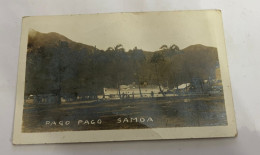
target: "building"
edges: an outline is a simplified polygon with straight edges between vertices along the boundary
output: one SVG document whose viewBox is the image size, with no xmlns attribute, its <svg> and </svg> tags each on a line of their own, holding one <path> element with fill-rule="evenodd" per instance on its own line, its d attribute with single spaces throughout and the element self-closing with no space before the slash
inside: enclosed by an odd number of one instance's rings
<svg viewBox="0 0 260 155">
<path fill-rule="evenodd" d="M 159 86 L 153 85 L 140 86 L 140 89 L 138 85 L 132 84 L 130 85 L 120 85 L 119 89 L 113 88 L 104 88 L 104 94 L 105 98 L 120 98 L 119 93 L 121 96 L 121 98 L 132 98 L 149 97 L 158 97 L 163 96 L 160 92 Z M 168 91 L 165 88 L 161 87 L 164 92 Z"/>
</svg>

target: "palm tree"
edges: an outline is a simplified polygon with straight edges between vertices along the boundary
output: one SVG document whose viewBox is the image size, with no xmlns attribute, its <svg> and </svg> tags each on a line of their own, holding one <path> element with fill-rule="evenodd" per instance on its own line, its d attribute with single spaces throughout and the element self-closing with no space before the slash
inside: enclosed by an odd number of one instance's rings
<svg viewBox="0 0 260 155">
<path fill-rule="evenodd" d="M 178 46 L 174 44 L 172 44 L 169 49 L 174 51 L 179 52 L 180 50 Z"/>
<path fill-rule="evenodd" d="M 162 50 L 168 50 L 168 46 L 167 45 L 163 45 L 159 48 Z"/>
<path fill-rule="evenodd" d="M 110 52 L 114 53 L 112 54 L 115 58 L 114 60 L 116 61 L 114 62 L 115 64 L 121 61 L 121 52 L 124 52 L 125 51 L 122 44 L 118 44 L 114 47 L 110 47 L 105 51 Z M 117 74 L 117 81 L 118 79 L 117 83 L 118 93 L 120 99 L 121 99 L 120 84 L 120 78 L 119 76 L 120 72 L 119 74 L 120 67 L 121 67 L 123 66 L 115 65 L 115 68 L 117 68 L 115 74 Z"/>
<path fill-rule="evenodd" d="M 106 51 L 117 52 L 125 51 L 124 50 L 123 45 L 122 44 L 118 44 L 114 47 L 108 47 Z"/>
<path fill-rule="evenodd" d="M 172 52 L 172 54 L 178 54 L 180 51 L 179 47 L 175 44 L 172 44 L 172 45 L 168 47 L 167 45 L 163 45 L 159 48 L 162 50 L 166 52 Z"/>
<path fill-rule="evenodd" d="M 159 89 L 163 96 L 165 96 L 165 95 L 161 87 L 160 81 L 159 79 L 159 75 L 158 66 L 159 64 L 164 62 L 165 60 L 164 61 L 164 56 L 162 54 L 158 53 L 154 53 L 151 59 L 151 64 L 152 62 L 155 66 L 155 72 L 157 80 L 157 84 L 158 82 Z"/>
<path fill-rule="evenodd" d="M 177 78 L 174 74 L 176 73 L 174 73 L 175 71 L 173 69 L 174 64 L 173 57 L 174 55 L 181 54 L 181 50 L 179 48 L 176 44 L 173 44 L 168 47 L 167 45 L 163 45 L 159 48 L 163 51 L 163 54 L 167 56 L 168 58 L 169 56 L 170 61 L 170 65 L 172 65 L 172 70 L 170 71 L 172 75 L 169 77 L 174 78 L 174 80 L 177 80 Z M 178 89 L 178 86 L 177 87 Z"/>
<path fill-rule="evenodd" d="M 133 67 L 135 72 L 134 75 L 137 80 L 140 96 L 141 97 L 143 97 L 141 89 L 141 80 L 142 68 L 145 60 L 145 56 L 142 50 L 143 49 L 139 49 L 136 47 L 132 50 L 130 50 L 133 62 Z"/>
<path fill-rule="evenodd" d="M 115 51 L 120 52 L 118 51 L 123 51 L 124 49 L 122 44 L 119 44 L 114 47 Z"/>
</svg>

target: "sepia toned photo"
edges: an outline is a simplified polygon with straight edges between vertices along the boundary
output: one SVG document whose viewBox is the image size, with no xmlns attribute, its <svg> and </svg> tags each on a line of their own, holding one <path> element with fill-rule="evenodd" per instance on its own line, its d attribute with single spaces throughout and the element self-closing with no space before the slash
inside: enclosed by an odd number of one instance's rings
<svg viewBox="0 0 260 155">
<path fill-rule="evenodd" d="M 216 137 L 226 137 L 235 136 L 236 131 L 231 91 L 226 58 L 221 16 L 220 11 L 211 10 L 205 11 L 154 12 L 150 13 L 127 13 L 62 16 L 24 17 L 23 26 L 19 72 L 17 91 L 16 115 L 14 137 L 14 143 L 42 143 L 135 140 Z M 30 141 L 20 137 L 31 135 L 37 138 Z M 86 134 L 81 138 L 79 131 Z M 112 131 L 115 136 L 110 136 Z M 171 130 L 177 131 L 172 134 Z M 156 135 L 152 134 L 156 130 Z M 52 138 L 48 139 L 49 134 Z"/>
</svg>

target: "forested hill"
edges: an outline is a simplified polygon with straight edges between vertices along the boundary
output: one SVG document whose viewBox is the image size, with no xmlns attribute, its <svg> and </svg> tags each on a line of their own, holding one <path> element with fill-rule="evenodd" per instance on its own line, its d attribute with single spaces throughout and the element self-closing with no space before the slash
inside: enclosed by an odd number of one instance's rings
<svg viewBox="0 0 260 155">
<path fill-rule="evenodd" d="M 68 43 L 69 47 L 69 48 L 77 50 L 83 49 L 90 50 L 88 51 L 94 50 L 94 47 L 92 46 L 87 45 L 80 43 L 75 42 L 71 40 L 64 36 L 54 32 L 48 33 L 41 33 L 32 29 L 31 29 L 28 36 L 28 47 L 31 48 L 38 49 L 36 48 L 51 46 L 58 46 L 59 41 L 66 42 Z"/>
<path fill-rule="evenodd" d="M 41 33 L 31 29 L 28 39 L 25 92 L 26 95 L 33 94 L 77 94 L 81 93 L 98 94 L 103 94 L 103 87 L 112 88 L 116 88 L 120 85 L 136 84 L 142 87 L 148 84 L 166 86 L 170 88 L 186 82 L 190 82 L 192 78 L 199 78 L 206 79 L 214 73 L 216 65 L 218 61 L 217 50 L 216 48 L 199 45 L 193 45 L 181 50 L 175 45 L 169 46 L 163 45 L 156 51 L 150 52 L 134 47 L 130 50 L 126 51 L 121 44 L 113 45 L 106 50 L 100 50 L 96 47 L 75 42 L 57 33 Z"/>
</svg>

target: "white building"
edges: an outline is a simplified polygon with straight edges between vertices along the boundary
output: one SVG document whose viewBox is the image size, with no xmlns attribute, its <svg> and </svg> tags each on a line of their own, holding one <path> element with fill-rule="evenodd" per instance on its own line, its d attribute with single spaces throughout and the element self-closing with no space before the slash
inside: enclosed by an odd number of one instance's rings
<svg viewBox="0 0 260 155">
<path fill-rule="evenodd" d="M 159 86 L 152 85 L 142 86 L 141 85 L 140 90 L 138 85 L 120 85 L 120 93 L 121 97 L 126 98 L 140 98 L 142 94 L 142 97 L 152 97 L 153 94 L 153 97 L 158 97 L 163 96 L 160 92 Z M 105 98 L 119 98 L 119 89 L 111 88 L 104 88 L 104 92 Z M 167 91 L 167 90 L 162 87 L 161 88 L 164 92 Z"/>
</svg>

